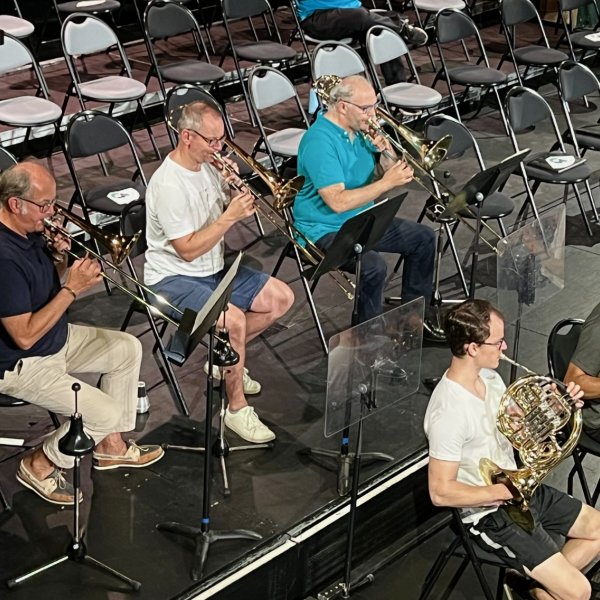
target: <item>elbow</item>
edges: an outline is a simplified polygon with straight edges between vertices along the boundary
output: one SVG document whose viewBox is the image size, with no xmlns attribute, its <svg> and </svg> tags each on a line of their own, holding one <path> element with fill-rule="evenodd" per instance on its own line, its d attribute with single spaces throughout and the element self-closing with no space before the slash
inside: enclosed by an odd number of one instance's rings
<svg viewBox="0 0 600 600">
<path fill-rule="evenodd" d="M 432 492 L 430 492 L 430 497 L 432 504 L 436 507 L 444 507 L 445 505 L 442 496 L 439 495 Z"/>
<path fill-rule="evenodd" d="M 189 263 L 193 261 L 196 257 L 195 255 L 189 252 L 184 252 L 182 253 L 178 253 L 179 257 L 184 261 Z"/>
<path fill-rule="evenodd" d="M 31 349 L 35 343 L 35 339 L 27 337 L 20 337 L 16 338 L 13 338 L 13 340 L 16 345 L 20 350 L 27 351 Z"/>
</svg>

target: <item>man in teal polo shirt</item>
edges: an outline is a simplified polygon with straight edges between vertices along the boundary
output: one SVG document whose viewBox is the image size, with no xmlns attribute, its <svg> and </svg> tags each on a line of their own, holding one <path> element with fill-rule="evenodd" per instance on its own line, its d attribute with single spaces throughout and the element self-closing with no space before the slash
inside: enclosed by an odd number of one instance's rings
<svg viewBox="0 0 600 600">
<path fill-rule="evenodd" d="M 301 140 L 298 157 L 298 174 L 305 177 L 304 186 L 296 197 L 293 210 L 296 228 L 324 251 L 329 247 L 344 222 L 373 204 L 377 198 L 411 181 L 413 177 L 413 169 L 403 161 L 389 158 L 393 151 L 388 142 L 379 136 L 370 143 L 363 134 L 369 130 L 368 121 L 374 116 L 377 103 L 375 91 L 369 82 L 360 75 L 346 78 L 331 90 L 328 111 L 320 115 Z M 362 255 L 361 284 L 359 299 L 359 321 L 363 322 L 382 313 L 386 264 L 379 252 L 400 253 L 403 257 L 402 299 L 406 302 L 423 295 L 428 303 L 431 296 L 435 248 L 435 234 L 428 226 L 395 217 L 374 250 Z M 443 334 L 427 323 L 428 337 L 442 342 Z M 354 262 L 342 266 L 345 270 L 354 272 L 355 266 Z M 381 154 L 384 149 L 388 155 Z"/>
</svg>

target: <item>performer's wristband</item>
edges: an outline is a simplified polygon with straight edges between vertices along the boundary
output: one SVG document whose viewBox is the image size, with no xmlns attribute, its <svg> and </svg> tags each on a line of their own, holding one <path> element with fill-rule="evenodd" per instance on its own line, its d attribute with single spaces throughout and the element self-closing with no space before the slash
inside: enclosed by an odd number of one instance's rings
<svg viewBox="0 0 600 600">
<path fill-rule="evenodd" d="M 77 295 L 73 289 L 66 285 L 63 285 L 62 288 L 63 289 L 70 293 L 75 301 L 77 299 Z"/>
</svg>

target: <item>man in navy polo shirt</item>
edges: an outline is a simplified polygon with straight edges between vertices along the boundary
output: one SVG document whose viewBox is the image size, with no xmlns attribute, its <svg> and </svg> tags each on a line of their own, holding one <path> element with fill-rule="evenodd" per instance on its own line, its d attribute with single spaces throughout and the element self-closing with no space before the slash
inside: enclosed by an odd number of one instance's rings
<svg viewBox="0 0 600 600">
<path fill-rule="evenodd" d="M 363 134 L 369 130 L 368 120 L 374 116 L 377 103 L 376 93 L 370 83 L 360 75 L 346 78 L 331 90 L 328 111 L 320 115 L 301 140 L 298 156 L 298 174 L 305 177 L 304 186 L 296 197 L 293 210 L 296 227 L 309 239 L 325 250 L 332 244 L 336 234 L 345 221 L 372 205 L 377 198 L 411 181 L 413 177 L 412 168 L 403 161 L 390 158 L 389 153 L 394 154 L 390 144 L 379 135 L 372 144 Z M 360 323 L 382 313 L 386 264 L 379 252 L 400 253 L 403 257 L 402 299 L 407 302 L 423 295 L 428 303 L 431 297 L 436 235 L 430 227 L 400 218 L 394 218 L 375 250 L 362 254 L 361 284 L 358 309 Z M 435 341 L 444 341 L 443 333 L 426 321 L 426 335 Z M 342 266 L 346 270 L 354 272 L 355 262 Z M 376 176 L 378 168 L 382 173 L 381 177 Z"/>
<path fill-rule="evenodd" d="M 73 382 L 79 382 L 78 406 L 86 430 L 96 443 L 93 459 L 94 468 L 102 470 L 127 466 L 140 467 L 153 464 L 165 453 L 159 446 L 138 446 L 133 442 L 125 443 L 119 432 L 132 430 L 135 424 L 137 386 L 142 355 L 139 341 L 129 334 L 68 323 L 66 312 L 75 299 L 100 281 L 100 268 L 97 262 L 86 257 L 67 268 L 65 250 L 71 246 L 68 240 L 56 238 L 51 251 L 61 258 L 55 265 L 44 242 L 45 219 L 53 217 L 57 183 L 44 167 L 32 162 L 24 162 L 5 171 L 0 176 L 0 279 L 4 286 L 0 299 L 0 391 L 62 415 L 70 415 L 74 408 Z M 73 458 L 59 452 L 58 442 L 70 426 L 68 421 L 46 438 L 42 446 L 21 461 L 17 475 L 20 482 L 50 503 L 72 505 L 75 501 L 73 487 L 65 481 L 63 469 L 73 467 Z M 102 373 L 100 389 L 71 377 L 73 373 Z M 64 276 L 64 285 L 60 283 L 60 275 Z"/>
</svg>

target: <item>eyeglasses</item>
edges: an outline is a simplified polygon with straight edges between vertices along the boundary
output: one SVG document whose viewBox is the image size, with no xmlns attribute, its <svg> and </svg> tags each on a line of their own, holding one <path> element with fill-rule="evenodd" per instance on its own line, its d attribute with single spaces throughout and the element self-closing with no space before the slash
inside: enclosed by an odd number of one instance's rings
<svg viewBox="0 0 600 600">
<path fill-rule="evenodd" d="M 506 341 L 505 338 L 501 338 L 499 341 L 495 342 L 483 342 L 478 345 L 488 345 L 497 347 L 499 350 Z"/>
<path fill-rule="evenodd" d="M 27 198 L 21 197 L 16 197 L 21 200 L 27 202 L 36 206 L 43 212 L 47 211 L 55 205 L 57 201 L 57 199 L 50 200 L 42 202 L 37 202 L 33 200 Z"/>
<path fill-rule="evenodd" d="M 367 105 L 360 105 L 352 102 L 348 100 L 343 100 L 345 103 L 350 104 L 354 106 L 360 110 L 365 114 L 372 110 L 376 110 L 380 103 L 381 102 L 377 101 L 375 103 Z"/>
<path fill-rule="evenodd" d="M 224 135 L 219 138 L 209 138 L 205 136 L 196 130 L 191 128 L 186 128 L 194 133 L 204 140 L 209 146 L 217 146 L 221 147 L 226 139 L 226 135 Z"/>
</svg>

